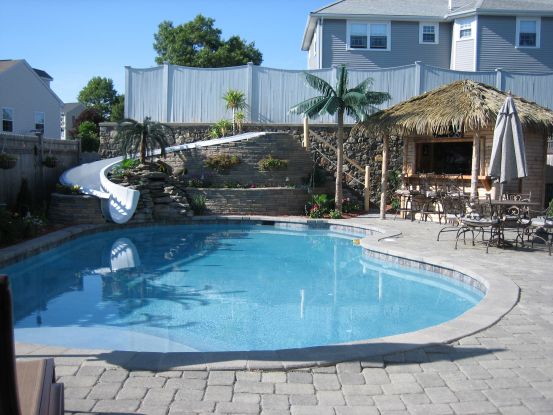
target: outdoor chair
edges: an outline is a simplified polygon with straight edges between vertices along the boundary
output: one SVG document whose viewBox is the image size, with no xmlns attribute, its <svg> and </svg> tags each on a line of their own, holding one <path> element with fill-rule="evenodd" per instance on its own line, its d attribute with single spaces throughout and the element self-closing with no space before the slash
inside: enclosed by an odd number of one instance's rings
<svg viewBox="0 0 553 415">
<path fill-rule="evenodd" d="M 551 256 L 553 241 L 553 216 L 548 216 L 547 209 L 546 211 L 530 212 L 538 215 L 530 220 L 529 226 L 526 228 L 527 240 L 531 242 L 532 249 L 534 247 L 534 243 L 539 242 L 544 244 L 544 246 L 548 248 L 549 255 Z"/>
<path fill-rule="evenodd" d="M 6 276 L 0 276 L 0 368 L 0 415 L 63 415 L 64 411 L 63 397 L 64 393 L 63 384 L 55 382 L 54 359 L 48 359 L 16 361 L 13 332 L 12 307 L 11 294 Z"/>
<path fill-rule="evenodd" d="M 502 242 L 502 235 L 501 222 L 499 218 L 493 215 L 493 210 L 489 200 L 484 203 L 475 203 L 470 206 L 471 212 L 461 219 L 461 226 L 457 232 L 456 238 L 455 249 L 457 249 L 459 240 L 462 236 L 464 245 L 466 242 L 466 236 L 470 231 L 472 238 L 471 242 L 474 247 L 477 237 L 481 236 L 481 242 L 486 245 L 486 253 L 488 253 L 490 245 L 495 241 L 499 246 Z"/>
<path fill-rule="evenodd" d="M 461 219 L 465 217 L 466 211 L 466 199 L 459 195 L 446 194 L 441 197 L 440 204 L 443 212 L 441 217 L 443 216 L 445 226 L 438 232 L 437 241 L 439 241 L 441 233 L 458 232 L 461 223 Z M 440 219 L 441 224 L 441 218 Z"/>
</svg>

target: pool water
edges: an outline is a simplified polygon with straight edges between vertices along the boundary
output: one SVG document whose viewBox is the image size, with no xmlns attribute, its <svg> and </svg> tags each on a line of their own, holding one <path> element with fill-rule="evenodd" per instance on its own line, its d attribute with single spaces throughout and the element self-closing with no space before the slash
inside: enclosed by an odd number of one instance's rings
<svg viewBox="0 0 553 415">
<path fill-rule="evenodd" d="M 15 335 L 17 341 L 70 347 L 146 351 L 219 351 L 279 349 L 334 344 L 409 332 L 438 324 L 457 317 L 479 302 L 483 296 L 480 291 L 436 274 L 404 268 L 364 257 L 361 248 L 351 240 L 360 236 L 341 234 L 327 230 L 295 230 L 277 226 L 211 225 L 181 225 L 124 229 L 81 237 L 51 250 L 0 270 L 10 276 L 14 297 Z"/>
</svg>

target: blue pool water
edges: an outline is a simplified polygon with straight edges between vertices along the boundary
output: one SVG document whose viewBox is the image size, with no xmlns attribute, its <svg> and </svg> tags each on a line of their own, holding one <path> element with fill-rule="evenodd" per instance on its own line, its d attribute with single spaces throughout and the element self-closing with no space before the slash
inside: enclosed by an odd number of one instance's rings
<svg viewBox="0 0 553 415">
<path fill-rule="evenodd" d="M 1 270 L 10 276 L 14 295 L 15 329 L 16 341 L 74 347 L 145 351 L 216 351 L 276 349 L 334 344 L 408 332 L 441 323 L 460 315 L 480 301 L 483 294 L 475 289 L 435 274 L 403 268 L 363 257 L 361 248 L 351 242 L 357 236 L 340 234 L 325 230 L 293 230 L 276 226 L 188 225 L 126 229 L 85 236 Z"/>
</svg>

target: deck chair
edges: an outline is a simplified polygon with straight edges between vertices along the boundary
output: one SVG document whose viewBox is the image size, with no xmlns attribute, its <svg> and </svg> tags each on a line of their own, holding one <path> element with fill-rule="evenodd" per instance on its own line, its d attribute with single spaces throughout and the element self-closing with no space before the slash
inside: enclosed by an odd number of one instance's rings
<svg viewBox="0 0 553 415">
<path fill-rule="evenodd" d="M 63 415 L 64 411 L 63 397 L 64 393 L 63 384 L 55 382 L 54 359 L 29 360 L 16 362 L 13 331 L 12 308 L 11 294 L 6 276 L 0 275 L 0 365 L 1 369 L 0 374 L 0 414 L 13 415 Z"/>
</svg>

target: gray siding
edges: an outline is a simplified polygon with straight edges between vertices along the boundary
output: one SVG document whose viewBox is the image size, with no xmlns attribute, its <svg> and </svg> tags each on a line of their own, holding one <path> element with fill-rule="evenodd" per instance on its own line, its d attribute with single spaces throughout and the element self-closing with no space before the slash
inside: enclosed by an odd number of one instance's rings
<svg viewBox="0 0 553 415">
<path fill-rule="evenodd" d="M 319 69 L 319 58 L 318 54 L 315 53 L 315 50 L 318 46 L 319 39 L 317 39 L 317 34 L 318 28 L 315 28 L 315 33 L 308 52 L 308 69 Z"/>
<path fill-rule="evenodd" d="M 451 23 L 440 23 L 439 38 L 439 45 L 427 45 L 419 44 L 419 22 L 391 21 L 391 51 L 368 51 L 346 50 L 346 37 L 347 25 L 346 20 L 325 20 L 323 26 L 323 69 L 334 65 L 345 64 L 352 68 L 365 70 L 394 67 L 411 64 L 416 61 L 421 61 L 429 65 L 448 68 L 450 64 L 451 39 L 452 27 Z"/>
<path fill-rule="evenodd" d="M 538 72 L 548 72 L 553 70 L 553 18 L 541 18 L 541 47 L 536 49 L 528 48 L 515 48 L 516 26 L 516 17 L 512 16 L 503 17 L 497 16 L 479 16 L 478 21 L 479 28 L 478 63 L 477 70 L 492 70 L 499 67 L 509 71 Z"/>
<path fill-rule="evenodd" d="M 455 48 L 456 46 L 455 56 L 454 69 L 458 71 L 474 71 L 475 44 L 475 40 L 462 40 L 456 42 Z"/>
</svg>

